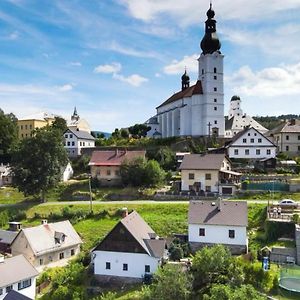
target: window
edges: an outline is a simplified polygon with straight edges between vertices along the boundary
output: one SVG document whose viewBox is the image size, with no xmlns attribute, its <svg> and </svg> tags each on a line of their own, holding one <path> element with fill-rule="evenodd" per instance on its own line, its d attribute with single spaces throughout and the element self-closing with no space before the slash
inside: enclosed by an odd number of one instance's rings
<svg viewBox="0 0 300 300">
<path fill-rule="evenodd" d="M 300 151 L 300 146 L 298 146 L 298 151 Z"/>
<path fill-rule="evenodd" d="M 238 155 L 239 154 L 238 149 L 234 149 L 234 155 Z"/>
<path fill-rule="evenodd" d="M 73 134 L 70 134 L 70 138 L 73 138 Z"/>
<path fill-rule="evenodd" d="M 83 146 L 85 146 L 85 142 L 83 142 Z"/>
<path fill-rule="evenodd" d="M 65 138 L 68 138 L 68 134 L 65 134 Z"/>
<path fill-rule="evenodd" d="M 207 180 L 211 180 L 211 175 L 212 174 L 208 173 L 206 174 L 205 175 L 205 179 Z"/>
<path fill-rule="evenodd" d="M 40 259 L 39 262 L 40 265 L 43 265 L 43 259 Z"/>
<path fill-rule="evenodd" d="M 3 289 L 1 287 L 0 289 L 0 295 L 4 294 L 3 293 Z"/>
<path fill-rule="evenodd" d="M 72 142 L 72 146 L 75 146 L 75 142 L 73 140 Z"/>
<path fill-rule="evenodd" d="M 257 136 L 257 133 L 254 133 L 254 136 Z"/>
<path fill-rule="evenodd" d="M 26 279 L 28 280 L 24 280 L 18 283 L 18 290 L 20 290 L 28 287 L 31 286 L 31 279 Z"/>
<path fill-rule="evenodd" d="M 64 259 L 64 252 L 60 252 L 62 253 L 59 253 L 59 259 Z"/>
<path fill-rule="evenodd" d="M 199 228 L 199 236 L 205 236 L 205 228 Z"/>
<path fill-rule="evenodd" d="M 109 269 L 107 270 L 111 269 L 111 263 L 110 262 L 106 262 L 106 269 Z"/>
<path fill-rule="evenodd" d="M 71 249 L 71 256 L 74 256 L 75 254 L 75 249 Z"/>
<path fill-rule="evenodd" d="M 214 80 L 217 80 L 217 76 L 214 76 Z"/>
<path fill-rule="evenodd" d="M 6 287 L 6 293 L 9 293 L 12 289 L 13 291 L 13 286 L 11 285 L 7 286 Z"/>
<path fill-rule="evenodd" d="M 215 104 L 217 101 L 216 97 L 214 100 Z"/>
<path fill-rule="evenodd" d="M 214 87 L 214 91 L 216 92 L 217 91 L 217 87 Z"/>
<path fill-rule="evenodd" d="M 150 265 L 145 265 L 145 273 L 150 273 Z"/>
<path fill-rule="evenodd" d="M 217 124 L 217 120 L 216 121 L 215 119 L 214 124 Z"/>
<path fill-rule="evenodd" d="M 248 137 L 249 136 L 252 134 L 248 133 Z"/>
<path fill-rule="evenodd" d="M 245 137 L 243 140 L 243 143 L 247 143 L 247 139 Z"/>
<path fill-rule="evenodd" d="M 300 140 L 300 135 L 298 135 L 298 140 Z"/>
<path fill-rule="evenodd" d="M 249 155 L 249 149 L 245 149 L 245 155 Z"/>
<path fill-rule="evenodd" d="M 26 124 L 25 127 L 26 131 L 28 128 L 28 126 Z"/>
<path fill-rule="evenodd" d="M 110 176 L 111 174 L 111 170 L 107 170 L 107 175 Z"/>
<path fill-rule="evenodd" d="M 229 238 L 234 239 L 235 237 L 235 230 L 229 230 Z"/>
<path fill-rule="evenodd" d="M 23 125 L 20 126 L 21 130 L 23 130 Z"/>
<path fill-rule="evenodd" d="M 123 271 L 128 271 L 128 264 L 125 264 L 124 262 L 123 267 Z"/>
<path fill-rule="evenodd" d="M 82 146 L 82 142 L 80 142 L 80 146 Z"/>
<path fill-rule="evenodd" d="M 204 69 L 202 69 L 202 76 L 204 73 Z"/>
<path fill-rule="evenodd" d="M 67 145 L 68 146 L 70 146 L 70 142 L 68 140 Z"/>
<path fill-rule="evenodd" d="M 250 140 L 251 143 L 254 143 L 254 139 L 252 137 Z"/>
<path fill-rule="evenodd" d="M 29 129 L 32 129 L 32 125 L 28 126 L 31 128 Z"/>
<path fill-rule="evenodd" d="M 96 170 L 96 175 L 100 176 L 101 174 L 101 170 L 99 169 Z"/>
<path fill-rule="evenodd" d="M 193 180 L 194 178 L 194 173 L 189 173 L 189 180 Z"/>
<path fill-rule="evenodd" d="M 214 68 L 214 73 L 217 73 L 217 68 Z"/>
<path fill-rule="evenodd" d="M 271 155 L 271 150 L 269 149 L 266 150 L 267 155 Z"/>
<path fill-rule="evenodd" d="M 258 138 L 258 143 L 262 143 L 262 139 L 260 138 Z"/>
<path fill-rule="evenodd" d="M 260 155 L 260 149 L 256 149 L 256 155 Z"/>
<path fill-rule="evenodd" d="M 211 192 L 211 186 L 206 186 L 205 189 L 206 192 Z"/>
<path fill-rule="evenodd" d="M 289 146 L 286 146 L 286 151 L 289 151 Z"/>
<path fill-rule="evenodd" d="M 217 107 L 214 107 L 214 111 L 217 111 Z"/>
<path fill-rule="evenodd" d="M 286 140 L 289 140 L 289 135 L 287 135 L 286 138 Z"/>
</svg>

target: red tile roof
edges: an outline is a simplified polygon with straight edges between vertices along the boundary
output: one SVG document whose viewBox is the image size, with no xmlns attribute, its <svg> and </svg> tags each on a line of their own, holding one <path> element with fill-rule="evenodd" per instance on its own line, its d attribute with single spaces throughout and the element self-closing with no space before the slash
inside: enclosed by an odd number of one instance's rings
<svg viewBox="0 0 300 300">
<path fill-rule="evenodd" d="M 193 95 L 199 94 L 203 94 L 203 91 L 201 81 L 198 80 L 195 85 L 192 86 L 182 91 L 180 91 L 174 94 L 168 99 L 156 108 L 159 108 L 166 105 L 176 101 L 183 98 L 187 97 L 191 97 Z"/>
<path fill-rule="evenodd" d="M 89 163 L 90 166 L 120 166 L 124 160 L 128 160 L 129 161 L 139 157 L 145 158 L 145 154 L 146 152 L 144 150 L 138 151 L 114 150 L 109 150 L 105 151 L 93 151 L 91 159 Z"/>
</svg>

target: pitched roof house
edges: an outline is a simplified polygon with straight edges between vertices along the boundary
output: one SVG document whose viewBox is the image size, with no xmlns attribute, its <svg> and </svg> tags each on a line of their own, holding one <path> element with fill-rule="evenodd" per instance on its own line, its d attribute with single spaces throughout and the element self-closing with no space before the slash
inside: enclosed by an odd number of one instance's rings
<svg viewBox="0 0 300 300">
<path fill-rule="evenodd" d="M 248 224 L 247 203 L 246 201 L 224 201 L 219 198 L 217 202 L 209 201 L 190 201 L 188 216 L 188 237 L 191 248 L 195 251 L 204 246 L 208 246 L 218 244 L 222 244 L 229 247 L 234 254 L 238 254 L 247 252 L 247 247 L 248 243 L 247 236 L 247 232 L 246 228 Z"/>
<path fill-rule="evenodd" d="M 246 127 L 241 131 L 234 136 L 230 142 L 226 145 L 227 153 L 230 158 L 260 159 L 267 158 L 274 158 L 276 155 L 277 146 L 269 139 L 256 129 L 252 127 Z"/>
<path fill-rule="evenodd" d="M 22 255 L 18 255 L 11 258 L 4 259 L 3 257 L 0 257 L 0 300 L 5 299 L 8 293 L 12 290 L 14 290 L 23 295 L 31 299 L 35 299 L 36 277 L 38 276 L 38 272 L 26 258 Z"/>
<path fill-rule="evenodd" d="M 94 274 L 104 276 L 108 279 L 112 277 L 127 277 L 139 279 L 142 279 L 145 274 L 150 274 L 156 271 L 165 256 L 165 240 L 159 238 L 153 230 L 142 218 L 135 210 L 133 212 L 121 219 L 117 224 L 99 244 L 93 249 Z"/>
<path fill-rule="evenodd" d="M 3 230 L 0 229 L 0 253 L 10 253 L 11 251 L 10 247 L 12 243 L 16 236 L 17 236 L 18 232 L 15 231 Z"/>
<path fill-rule="evenodd" d="M 69 221 L 68 221 L 64 221 L 53 223 L 48 223 L 44 221 L 44 223 L 38 226 L 21 229 L 11 246 L 11 251 L 13 256 L 22 254 L 39 270 L 43 270 L 47 265 L 48 267 L 65 265 L 69 259 L 80 252 L 80 246 L 83 242 Z"/>
<path fill-rule="evenodd" d="M 181 172 L 181 182 L 182 180 L 181 189 L 183 191 L 189 191 L 195 193 L 214 193 L 231 194 L 235 193 L 239 179 L 241 174 L 231 170 L 231 162 L 225 154 L 185 154 L 183 160 L 179 168 Z"/>
<path fill-rule="evenodd" d="M 94 151 L 90 160 L 89 165 L 91 169 L 91 174 L 93 178 L 97 178 L 102 185 L 117 185 L 121 184 L 120 168 L 121 164 L 125 161 L 131 161 L 137 158 L 145 158 L 145 150 L 134 151 L 122 150 L 115 149 L 117 150 Z"/>
</svg>

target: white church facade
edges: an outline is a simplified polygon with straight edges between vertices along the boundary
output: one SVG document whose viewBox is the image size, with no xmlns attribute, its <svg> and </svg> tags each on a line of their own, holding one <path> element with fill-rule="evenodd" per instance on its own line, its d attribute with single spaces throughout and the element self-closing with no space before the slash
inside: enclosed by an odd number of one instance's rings
<svg viewBox="0 0 300 300">
<path fill-rule="evenodd" d="M 198 60 L 198 77 L 197 81 L 194 85 L 190 86 L 190 79 L 186 71 L 182 77 L 182 86 L 181 90 L 173 95 L 156 108 L 157 112 L 156 116 L 158 125 L 147 133 L 149 137 L 160 136 L 164 138 L 176 136 L 215 136 L 224 137 L 225 131 L 224 108 L 224 93 L 223 62 L 224 56 L 220 51 L 221 45 L 216 32 L 216 20 L 214 19 L 215 13 L 210 5 L 210 9 L 207 12 L 207 19 L 205 23 L 205 34 L 201 42 L 201 46 L 202 52 Z"/>
</svg>

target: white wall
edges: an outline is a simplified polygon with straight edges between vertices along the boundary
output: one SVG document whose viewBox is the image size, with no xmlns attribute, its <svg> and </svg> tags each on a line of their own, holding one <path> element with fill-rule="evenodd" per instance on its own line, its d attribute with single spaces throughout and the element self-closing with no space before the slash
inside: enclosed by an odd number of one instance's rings
<svg viewBox="0 0 300 300">
<path fill-rule="evenodd" d="M 35 299 L 36 291 L 36 278 L 34 277 L 32 278 L 31 279 L 31 286 L 20 290 L 18 290 L 18 282 L 11 284 L 13 285 L 13 289 L 19 293 L 25 296 L 30 298 L 31 299 Z M 0 296 L 0 300 L 5 299 L 3 298 L 7 295 L 6 290 L 6 285 L 5 287 L 0 287 L 0 289 L 2 288 L 3 290 L 2 296 L 1 294 Z M 26 277 L 25 279 L 27 279 Z"/>
<path fill-rule="evenodd" d="M 235 147 L 233 146 L 228 148 L 228 156 L 231 158 L 238 158 L 255 159 L 268 158 L 272 158 L 276 157 L 276 147 L 263 147 L 257 146 L 253 147 L 241 146 Z M 245 154 L 245 150 L 249 150 L 249 155 L 247 155 Z M 256 154 L 256 150 L 258 149 L 260 150 L 260 154 Z M 235 148 L 236 149 L 238 150 L 238 154 L 236 156 L 235 152 Z M 270 150 L 270 154 L 267 154 L 267 150 Z"/>
<path fill-rule="evenodd" d="M 237 226 L 205 225 L 193 224 L 189 224 L 188 232 L 188 236 L 189 242 L 197 242 L 210 243 L 219 244 L 240 245 L 247 245 L 247 234 L 246 227 Z M 205 228 L 205 236 L 199 236 L 199 228 Z M 235 238 L 229 238 L 229 230 L 235 230 Z"/>
<path fill-rule="evenodd" d="M 116 276 L 138 278 L 142 278 L 145 273 L 145 265 L 150 265 L 150 273 L 154 273 L 159 265 L 159 259 L 150 256 L 146 254 L 136 253 L 113 252 L 107 251 L 94 251 L 93 254 L 95 256 L 93 260 L 94 262 L 94 274 L 101 275 Z M 128 271 L 123 271 L 123 266 L 124 262 L 128 264 Z M 110 262 L 112 268 L 108 270 L 106 268 L 106 262 Z"/>
</svg>

